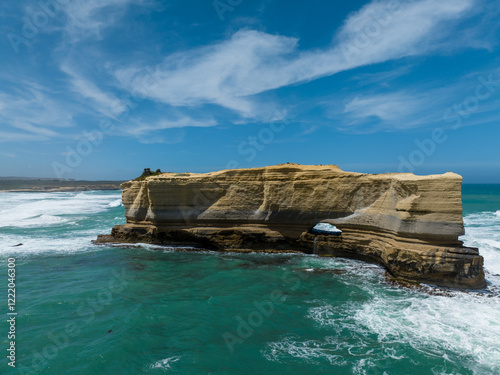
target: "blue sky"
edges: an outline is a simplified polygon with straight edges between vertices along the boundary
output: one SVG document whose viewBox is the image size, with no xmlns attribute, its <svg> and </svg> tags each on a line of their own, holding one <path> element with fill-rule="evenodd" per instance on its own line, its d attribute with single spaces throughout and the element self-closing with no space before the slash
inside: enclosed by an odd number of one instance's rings
<svg viewBox="0 0 500 375">
<path fill-rule="evenodd" d="M 425 174 L 452 171 L 462 174 L 466 182 L 500 182 L 500 99 L 499 8 L 495 1 L 477 0 L 284 1 L 216 0 L 197 1 L 111 0 L 105 1 L 35 0 L 19 2 L 5 2 L 1 5 L 0 80 L 0 175 L 89 179 L 129 179 L 138 176 L 144 167 L 180 172 L 201 172 L 238 167 L 251 167 L 290 162 L 306 164 L 338 164 L 342 169 L 369 173 L 406 172 Z"/>
</svg>

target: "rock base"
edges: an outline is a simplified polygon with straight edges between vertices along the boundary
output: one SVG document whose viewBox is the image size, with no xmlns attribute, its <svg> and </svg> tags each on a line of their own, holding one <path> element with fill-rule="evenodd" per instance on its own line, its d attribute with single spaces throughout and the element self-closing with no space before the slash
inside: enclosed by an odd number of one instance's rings
<svg viewBox="0 0 500 375">
<path fill-rule="evenodd" d="M 463 247 L 460 243 L 452 245 L 431 244 L 409 238 L 405 240 L 392 234 L 377 232 L 376 235 L 368 231 L 352 230 L 345 230 L 341 236 L 327 235 L 317 235 L 306 231 L 299 235 L 285 236 L 282 228 L 271 228 L 261 225 L 252 225 L 232 227 L 186 226 L 167 226 L 159 227 L 147 224 L 126 224 L 114 226 L 111 235 L 100 235 L 96 242 L 101 243 L 117 242 L 126 243 L 146 243 L 175 246 L 185 246 L 218 251 L 230 251 L 299 252 L 324 256 L 343 257 L 362 260 L 381 265 L 396 279 L 411 282 L 432 284 L 439 286 L 466 289 L 482 289 L 486 287 L 483 268 L 483 259 L 476 248 Z M 290 232 L 291 228 L 285 228 Z"/>
</svg>

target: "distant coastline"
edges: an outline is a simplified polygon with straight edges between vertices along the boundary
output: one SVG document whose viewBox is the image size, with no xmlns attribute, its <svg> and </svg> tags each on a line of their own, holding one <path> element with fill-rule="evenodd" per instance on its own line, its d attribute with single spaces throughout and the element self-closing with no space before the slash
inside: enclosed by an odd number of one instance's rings
<svg viewBox="0 0 500 375">
<path fill-rule="evenodd" d="M 120 184 L 125 181 L 87 181 L 48 179 L 6 179 L 0 178 L 0 192 L 70 192 L 96 190 L 120 190 Z"/>
</svg>

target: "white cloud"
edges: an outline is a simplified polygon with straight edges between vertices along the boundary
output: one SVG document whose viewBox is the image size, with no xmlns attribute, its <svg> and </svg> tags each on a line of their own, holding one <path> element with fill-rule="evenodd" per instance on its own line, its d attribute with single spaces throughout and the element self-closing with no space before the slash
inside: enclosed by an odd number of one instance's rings
<svg viewBox="0 0 500 375">
<path fill-rule="evenodd" d="M 431 0 L 407 1 L 374 1 L 349 17 L 340 31 L 337 37 L 340 49 L 346 52 L 346 57 L 355 66 L 371 64 L 407 56 L 422 54 L 432 51 L 438 46 L 440 41 L 451 33 L 449 21 L 454 21 L 468 15 L 467 11 L 471 9 L 476 0 L 451 0 L 437 1 Z"/>
<path fill-rule="evenodd" d="M 64 107 L 49 93 L 42 91 L 35 83 L 26 87 L 15 87 L 10 93 L 0 92 L 0 125 L 2 129 L 13 128 L 17 130 L 11 133 L 3 132 L 0 136 L 0 142 L 10 141 L 45 140 L 45 139 L 62 137 L 62 135 L 53 129 L 58 129 L 70 127 L 74 125 L 70 109 Z"/>
<path fill-rule="evenodd" d="M 130 135 L 136 138 L 142 143 L 165 143 L 169 144 L 173 143 L 177 143 L 184 139 L 184 135 L 183 128 L 192 127 L 210 127 L 218 125 L 214 119 L 198 120 L 185 115 L 181 115 L 172 120 L 167 119 L 149 120 L 138 118 L 131 120 L 128 125 L 121 127 L 122 134 Z"/>
<path fill-rule="evenodd" d="M 387 123 L 392 123 L 407 117 L 421 110 L 426 100 L 421 97 L 417 97 L 402 92 L 383 94 L 368 96 L 356 97 L 346 104 L 343 111 L 353 118 L 360 119 L 364 119 L 368 117 L 375 117 Z"/>
<path fill-rule="evenodd" d="M 61 67 L 61 70 L 70 76 L 70 82 L 72 86 L 72 91 L 86 99 L 90 99 L 92 102 L 92 107 L 98 112 L 107 117 L 115 117 L 122 113 L 126 110 L 126 105 L 113 94 L 104 92 L 95 85 L 91 80 L 86 78 L 80 73 L 68 62 L 64 62 Z"/>
<path fill-rule="evenodd" d="M 129 90 L 138 91 L 155 100 L 177 106 L 193 106 L 205 103 L 214 103 L 240 112 L 249 115 L 254 108 L 251 102 L 243 97 L 263 91 L 261 85 L 272 84 L 273 78 L 266 75 L 275 73 L 273 63 L 283 55 L 293 52 L 296 47 L 297 39 L 271 35 L 260 32 L 246 30 L 238 32 L 230 39 L 218 44 L 183 53 L 175 54 L 166 58 L 164 62 L 153 69 L 137 67 L 116 70 L 116 76 Z"/>
<path fill-rule="evenodd" d="M 391 67 L 391 69 L 386 71 L 378 71 L 374 73 L 363 73 L 352 77 L 352 80 L 356 82 L 357 85 L 364 86 L 370 86 L 375 84 L 387 87 L 395 80 L 412 72 L 413 65 L 407 64 L 397 67 Z"/>
<path fill-rule="evenodd" d="M 127 133 L 135 135 L 141 135 L 155 132 L 160 130 L 169 129 L 188 127 L 212 127 L 218 124 L 212 119 L 204 121 L 196 120 L 186 116 L 187 117 L 182 117 L 175 120 L 159 120 L 155 122 L 151 123 L 145 123 L 139 120 L 133 121 L 131 125 L 123 129 Z"/>
<path fill-rule="evenodd" d="M 443 48 L 443 43 L 456 29 L 456 22 L 468 16 L 477 0 L 431 0 L 381 1 L 375 0 L 358 11 L 348 16 L 329 46 L 314 50 L 301 50 L 297 38 L 245 29 L 237 32 L 227 39 L 214 44 L 170 55 L 151 70 L 136 62 L 110 70 L 121 86 L 133 94 L 139 92 L 153 101 L 178 107 L 183 106 L 197 107 L 208 103 L 231 109 L 232 123 L 246 123 L 257 118 L 261 120 L 271 112 L 274 99 L 264 100 L 256 95 L 267 91 L 316 79 L 354 68 L 409 56 L 430 53 Z M 46 139 L 63 136 L 52 128 L 73 125 L 73 114 L 95 115 L 115 118 L 127 111 L 127 103 L 119 99 L 116 89 L 108 77 L 93 75 L 84 59 L 78 57 L 81 50 L 68 44 L 103 37 L 103 31 L 118 24 L 132 4 L 144 4 L 147 0 L 90 0 L 83 2 L 69 2 L 62 8 L 66 15 L 63 41 L 58 52 L 64 51 L 65 57 L 60 68 L 68 77 L 70 95 L 62 99 L 37 88 L 32 88 L 26 93 L 0 93 L 0 124 L 17 129 L 9 139 Z M 373 116 L 388 122 L 396 122 L 398 118 L 410 118 L 415 107 L 421 109 L 425 100 L 408 95 L 404 98 L 395 93 L 378 96 L 359 95 L 343 109 L 354 125 L 364 117 Z M 163 120 L 148 121 L 138 117 L 137 111 L 124 124 L 123 132 L 144 141 L 165 131 L 191 126 L 198 127 L 216 126 L 215 119 L 197 120 L 183 114 Z M 98 46 L 91 45 L 88 51 L 104 60 Z M 117 63 L 102 62 L 105 68 Z M 460 37 L 452 37 L 456 44 L 460 44 Z"/>
<path fill-rule="evenodd" d="M 339 131 L 358 133 L 369 133 L 380 130 L 391 131 L 402 129 L 408 129 L 437 123 L 442 120 L 443 113 L 456 93 L 451 89 L 436 89 L 436 88 L 423 87 L 412 88 L 386 93 L 365 93 L 350 98 L 342 105 L 338 105 L 343 101 L 334 98 L 330 103 L 326 102 L 322 104 L 326 109 L 326 117 L 335 121 L 335 126 Z"/>
<path fill-rule="evenodd" d="M 437 126 L 445 128 L 454 126 L 458 123 L 462 126 L 469 126 L 496 122 L 498 118 L 500 100 L 496 91 L 489 93 L 483 85 L 484 81 L 500 82 L 500 70 L 478 72 L 465 76 L 450 85 L 444 85 L 440 81 L 408 85 L 403 89 L 394 90 L 389 92 L 385 89 L 383 93 L 375 91 L 358 93 L 347 98 L 332 97 L 322 103 L 327 118 L 334 120 L 338 130 L 350 132 L 371 132 L 379 130 L 387 130 L 408 129 L 425 126 Z M 487 96 L 481 99 L 482 94 Z"/>
<path fill-rule="evenodd" d="M 132 66 L 116 70 L 115 75 L 126 89 L 142 91 L 150 99 L 176 106 L 195 106 L 201 103 L 213 103 L 233 110 L 244 116 L 252 117 L 257 109 L 252 96 L 270 90 L 315 79 L 358 67 L 413 55 L 425 54 L 434 51 L 441 46 L 440 42 L 453 31 L 453 22 L 465 17 L 475 0 L 426 0 L 412 1 L 374 1 L 348 17 L 336 36 L 333 45 L 327 48 L 311 51 L 299 51 L 298 39 L 249 30 L 240 30 L 228 40 L 209 46 L 171 55 L 156 67 L 154 75 L 142 67 Z M 147 81 L 156 83 L 144 86 Z"/>
<path fill-rule="evenodd" d="M 70 1 L 64 8 L 67 18 L 64 31 L 70 42 L 74 43 L 80 40 L 91 37 L 101 39 L 103 30 L 115 24 L 118 19 L 122 17 L 128 6 L 134 3 L 141 3 L 141 0 L 87 0 L 83 1 Z"/>
</svg>

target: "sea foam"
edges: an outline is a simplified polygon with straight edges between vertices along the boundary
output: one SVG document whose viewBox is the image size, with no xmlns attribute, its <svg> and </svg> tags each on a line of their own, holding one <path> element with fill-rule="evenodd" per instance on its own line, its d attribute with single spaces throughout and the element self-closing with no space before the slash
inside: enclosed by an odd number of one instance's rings
<svg viewBox="0 0 500 375">
<path fill-rule="evenodd" d="M 56 252 L 60 254 L 84 251 L 94 248 L 91 243 L 99 234 L 107 232 L 112 225 L 121 223 L 125 220 L 122 215 L 116 216 L 117 207 L 121 204 L 120 193 L 85 192 L 81 193 L 66 192 L 62 193 L 0 193 L 0 253 L 6 254 L 27 256 L 31 254 L 50 253 Z M 105 216 L 99 219 L 94 215 L 109 212 L 115 214 L 109 218 Z"/>
<path fill-rule="evenodd" d="M 1 207 L 0 212 L 0 227 L 42 227 L 60 224 L 69 221 L 69 216 L 76 216 L 89 215 L 101 212 L 111 207 L 118 207 L 122 201 L 118 202 L 120 194 L 72 193 L 5 193 L 0 196 Z"/>
<path fill-rule="evenodd" d="M 166 370 L 171 368 L 171 364 L 176 362 L 181 358 L 178 356 L 174 356 L 172 357 L 163 359 L 154 363 L 150 366 L 153 370 L 155 368 L 159 368 L 165 370 Z"/>
<path fill-rule="evenodd" d="M 486 272 L 486 276 L 489 282 L 500 288 L 500 277 L 494 275 L 500 275 L 500 211 L 492 212 L 483 212 L 471 214 L 464 217 L 465 231 L 465 235 L 461 237 L 465 245 L 479 248 L 480 255 L 484 256 L 484 265 Z"/>
<path fill-rule="evenodd" d="M 319 300 L 311 301 L 314 307 L 309 308 L 305 318 L 313 320 L 324 334 L 324 339 L 289 336 L 268 343 L 262 354 L 270 361 L 287 361 L 293 358 L 310 363 L 326 362 L 338 366 L 343 366 L 346 356 L 352 359 L 351 373 L 363 374 L 376 372 L 383 364 L 383 358 L 415 360 L 407 357 L 410 348 L 428 357 L 442 358 L 443 364 L 432 369 L 433 374 L 448 374 L 459 363 L 478 375 L 500 373 L 500 350 L 498 346 L 500 339 L 500 311 L 500 211 L 469 214 L 464 219 L 466 234 L 461 238 L 467 246 L 478 247 L 485 260 L 486 277 L 489 283 L 490 293 L 472 293 L 457 291 L 449 291 L 449 295 L 423 295 L 418 291 L 402 290 L 388 291 L 386 287 L 378 287 L 373 283 L 377 270 L 368 270 L 344 261 L 344 266 L 348 272 L 341 278 L 347 286 L 352 275 L 359 281 L 355 285 L 372 297 L 364 302 L 349 301 L 339 304 Z"/>
<path fill-rule="evenodd" d="M 490 298 L 486 295 L 457 292 L 452 296 L 422 296 L 421 292 L 387 293 L 387 289 L 377 289 L 372 298 L 363 302 L 350 302 L 339 304 L 325 304 L 315 301 L 319 306 L 310 308 L 305 318 L 311 319 L 317 323 L 317 330 L 324 332 L 324 339 L 312 339 L 305 337 L 288 336 L 276 341 L 268 343 L 262 354 L 270 361 L 287 362 L 292 358 L 310 363 L 329 363 L 336 366 L 346 365 L 346 357 L 352 365 L 352 373 L 374 373 L 383 366 L 383 362 L 387 359 L 413 361 L 417 359 L 408 357 L 408 353 L 416 351 L 422 353 L 423 357 L 443 358 L 443 363 L 459 363 L 469 369 L 475 374 L 500 374 L 500 351 L 497 346 L 500 341 L 500 300 L 498 296 Z M 358 284 L 364 289 L 373 288 L 371 284 L 362 282 Z M 433 373 L 444 373 L 437 365 Z"/>
</svg>

